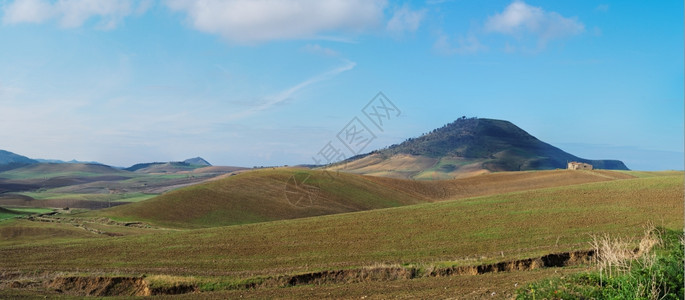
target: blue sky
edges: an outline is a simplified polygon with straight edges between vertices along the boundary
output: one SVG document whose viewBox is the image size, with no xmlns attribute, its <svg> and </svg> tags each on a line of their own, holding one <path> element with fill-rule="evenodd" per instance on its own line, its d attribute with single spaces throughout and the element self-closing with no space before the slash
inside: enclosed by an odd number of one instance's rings
<svg viewBox="0 0 685 300">
<path fill-rule="evenodd" d="M 368 122 L 361 110 L 380 91 L 402 112 L 385 123 L 364 151 L 380 148 L 429 131 L 465 115 L 509 120 L 540 139 L 582 157 L 592 159 L 622 159 L 632 170 L 683 169 L 683 65 L 683 1 L 495 1 L 267 0 L 185 1 L 29 0 L 0 2 L 0 148 L 35 158 L 92 160 L 123 167 L 139 162 L 179 160 L 200 155 L 215 165 L 257 166 L 308 163 L 330 142 L 344 150 L 336 136 L 355 117 Z"/>
</svg>

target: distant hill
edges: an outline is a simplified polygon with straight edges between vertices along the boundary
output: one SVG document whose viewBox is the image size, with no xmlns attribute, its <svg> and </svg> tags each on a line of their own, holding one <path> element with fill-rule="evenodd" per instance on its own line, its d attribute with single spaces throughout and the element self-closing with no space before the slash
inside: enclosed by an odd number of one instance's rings
<svg viewBox="0 0 685 300">
<path fill-rule="evenodd" d="M 104 164 L 99 162 L 93 161 L 79 161 L 75 159 L 69 160 L 71 161 L 66 161 L 55 159 L 34 159 L 37 161 L 41 163 L 48 163 L 67 164 L 93 164 L 106 165 Z"/>
<path fill-rule="evenodd" d="M 2 171 L 9 170 L 25 166 L 32 164 L 38 163 L 38 161 L 4 150 L 0 150 L 0 172 Z"/>
<path fill-rule="evenodd" d="M 0 178 L 11 179 L 32 179 L 61 178 L 65 178 L 69 177 L 74 178 L 112 176 L 130 176 L 130 173 L 109 166 L 98 164 L 64 163 L 37 163 L 17 168 L 0 173 Z"/>
<path fill-rule="evenodd" d="M 559 169 L 564 169 L 569 161 L 585 162 L 593 165 L 596 169 L 629 170 L 622 161 L 614 160 L 591 160 L 577 157 L 551 145 L 541 141 L 510 122 L 502 120 L 463 117 L 455 121 L 416 138 L 411 138 L 400 144 L 391 146 L 387 148 L 351 158 L 341 164 L 334 165 L 331 169 L 348 171 L 354 173 L 401 178 L 428 179 L 446 179 L 487 172 Z"/>
<path fill-rule="evenodd" d="M 173 173 L 187 171 L 191 171 L 200 168 L 212 166 L 209 162 L 200 157 L 196 157 L 182 161 L 162 162 L 140 163 L 124 169 L 128 171 L 142 173 Z"/>
<path fill-rule="evenodd" d="M 192 158 L 184 160 L 183 162 L 189 164 L 189 165 L 204 166 L 212 166 L 209 162 L 204 159 L 200 157 L 194 157 L 196 158 Z"/>
<path fill-rule="evenodd" d="M 124 170 L 133 172 L 144 173 L 174 173 L 184 171 L 191 171 L 198 168 L 203 166 L 192 165 L 184 162 L 153 162 L 151 163 L 144 163 L 136 164 L 128 168 L 125 168 Z"/>
</svg>

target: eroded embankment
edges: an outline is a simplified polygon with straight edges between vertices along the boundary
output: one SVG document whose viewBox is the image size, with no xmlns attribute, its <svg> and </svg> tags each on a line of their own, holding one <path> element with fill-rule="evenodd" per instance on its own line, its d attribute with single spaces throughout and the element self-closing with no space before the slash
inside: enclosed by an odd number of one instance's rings
<svg viewBox="0 0 685 300">
<path fill-rule="evenodd" d="M 47 287 L 61 293 L 83 296 L 140 296 L 163 295 L 181 294 L 195 292 L 198 290 L 196 285 L 191 283 L 179 283 L 167 286 L 155 286 L 143 277 L 126 277 L 120 276 L 114 277 L 92 276 L 59 276 L 49 281 Z"/>
<path fill-rule="evenodd" d="M 595 258 L 595 250 L 577 251 L 551 254 L 540 257 L 472 266 L 453 266 L 447 267 L 425 266 L 377 266 L 352 269 L 319 271 L 300 274 L 253 278 L 248 278 L 238 283 L 225 286 L 225 289 L 248 289 L 282 287 L 288 287 L 302 285 L 313 285 L 336 284 L 376 281 L 396 281 L 394 280 L 463 275 L 477 275 L 489 273 L 503 272 L 526 271 L 543 268 L 572 266 L 592 263 Z M 145 277 L 105 276 L 57 276 L 43 284 L 47 289 L 61 293 L 82 296 L 143 296 L 180 294 L 200 291 L 199 283 L 191 281 L 164 285 L 153 285 Z M 18 282 L 5 282 L 6 286 L 17 288 L 21 288 Z"/>
<path fill-rule="evenodd" d="M 428 274 L 433 277 L 440 276 L 463 275 L 476 275 L 488 273 L 535 270 L 534 269 L 553 267 L 563 267 L 590 263 L 594 261 L 595 257 L 595 250 L 583 250 L 585 251 L 566 252 L 546 255 L 538 258 L 533 258 L 490 264 L 475 266 L 456 266 L 452 267 L 438 268 Z"/>
<path fill-rule="evenodd" d="M 62 276 L 64 275 L 52 276 L 50 280 L 44 273 L 41 278 L 27 279 L 20 274 L 4 273 L 0 277 L 0 288 L 29 289 L 36 291 L 46 291 L 75 296 L 94 296 L 98 297 L 109 296 L 138 296 L 167 295 L 191 293 L 198 291 L 197 285 L 193 283 L 176 282 L 172 284 L 164 285 L 153 284 L 143 276 L 142 277 L 128 276 Z"/>
<path fill-rule="evenodd" d="M 280 277 L 276 280 L 264 280 L 264 286 L 287 286 L 335 283 L 345 283 L 371 281 L 389 281 L 401 279 L 412 279 L 424 277 L 435 277 L 459 275 L 477 275 L 489 273 L 520 271 L 527 271 L 541 268 L 556 267 L 562 267 L 592 263 L 595 257 L 595 250 L 577 251 L 551 254 L 540 257 L 472 266 L 437 267 L 431 266 L 422 268 L 414 267 L 403 267 L 395 266 L 387 267 L 379 266 L 345 270 L 316 272 Z"/>
</svg>

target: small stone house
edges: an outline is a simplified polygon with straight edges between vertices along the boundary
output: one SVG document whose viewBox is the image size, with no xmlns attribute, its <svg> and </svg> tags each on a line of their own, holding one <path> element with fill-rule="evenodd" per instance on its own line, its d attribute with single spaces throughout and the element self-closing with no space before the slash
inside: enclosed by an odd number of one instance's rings
<svg viewBox="0 0 685 300">
<path fill-rule="evenodd" d="M 578 162 L 573 161 L 575 162 L 568 162 L 568 164 L 567 169 L 572 170 L 592 170 L 593 168 L 594 167 L 590 164 Z"/>
</svg>

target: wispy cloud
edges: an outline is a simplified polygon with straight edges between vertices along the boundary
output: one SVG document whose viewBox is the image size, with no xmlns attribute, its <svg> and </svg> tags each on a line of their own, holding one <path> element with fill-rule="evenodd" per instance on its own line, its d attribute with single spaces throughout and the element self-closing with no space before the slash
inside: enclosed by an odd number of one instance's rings
<svg viewBox="0 0 685 300">
<path fill-rule="evenodd" d="M 427 0 L 426 3 L 426 4 L 431 5 L 436 5 L 446 3 L 453 2 L 456 0 Z"/>
<path fill-rule="evenodd" d="M 232 42 L 242 44 L 251 44 L 275 40 L 294 39 L 310 39 L 333 32 L 358 32 L 379 25 L 383 18 L 383 11 L 386 5 L 386 0 L 206 0 L 168 0 L 165 4 L 173 10 L 185 13 L 191 26 L 200 31 L 217 34 Z"/>
<path fill-rule="evenodd" d="M 401 7 L 395 10 L 393 16 L 388 22 L 386 28 L 390 33 L 395 34 L 401 34 L 405 32 L 415 32 L 419 27 L 426 14 L 426 9 L 415 10 L 411 10 L 406 4 Z"/>
<path fill-rule="evenodd" d="M 345 60 L 343 65 L 305 80 L 274 95 L 268 96 L 259 104 L 246 110 L 236 113 L 227 116 L 225 120 L 230 121 L 244 118 L 258 112 L 266 110 L 273 106 L 292 98 L 296 93 L 316 83 L 333 78 L 339 74 L 353 69 L 356 65 L 356 63 L 351 61 Z"/>
<path fill-rule="evenodd" d="M 477 37 L 473 34 L 469 34 L 465 37 L 461 36 L 457 37 L 456 41 L 454 41 L 447 35 L 443 33 L 440 33 L 433 47 L 439 54 L 448 55 L 458 54 L 463 55 L 470 54 L 474 54 L 482 51 L 486 51 L 488 47 L 482 44 Z"/>
<path fill-rule="evenodd" d="M 610 6 L 607 4 L 599 4 L 595 9 L 596 12 L 607 12 L 609 10 Z"/>
<path fill-rule="evenodd" d="M 99 19 L 97 27 L 103 29 L 113 29 L 126 17 L 133 14 L 143 14 L 152 4 L 151 0 L 146 0 L 135 2 L 131 0 L 61 0 L 56 2 L 52 2 L 44 0 L 15 0 L 4 7 L 3 18 L 2 20 L 4 24 L 37 23 L 41 23 L 56 19 L 62 27 L 69 28 L 80 27 L 86 22 L 91 19 Z"/>
<path fill-rule="evenodd" d="M 340 56 L 338 52 L 332 49 L 320 46 L 319 44 L 306 44 L 302 49 L 302 51 L 309 53 L 325 56 L 332 57 Z"/>
</svg>

